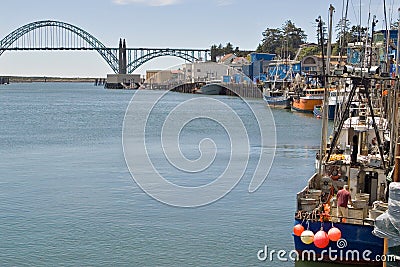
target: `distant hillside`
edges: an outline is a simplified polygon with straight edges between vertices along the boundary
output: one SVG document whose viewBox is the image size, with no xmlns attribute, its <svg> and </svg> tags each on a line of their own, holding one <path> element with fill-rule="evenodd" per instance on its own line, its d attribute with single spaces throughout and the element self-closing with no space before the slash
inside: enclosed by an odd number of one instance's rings
<svg viewBox="0 0 400 267">
<path fill-rule="evenodd" d="M 100 79 L 98 78 L 93 78 L 85 77 L 87 78 L 75 77 L 68 78 L 64 77 L 48 77 L 42 76 L 44 77 L 38 77 L 34 76 L 34 77 L 13 76 L 2 76 L 9 78 L 9 82 L 12 83 L 17 83 L 38 82 L 81 82 L 94 83 L 96 79 Z M 105 78 L 100 78 L 103 79 Z"/>
</svg>

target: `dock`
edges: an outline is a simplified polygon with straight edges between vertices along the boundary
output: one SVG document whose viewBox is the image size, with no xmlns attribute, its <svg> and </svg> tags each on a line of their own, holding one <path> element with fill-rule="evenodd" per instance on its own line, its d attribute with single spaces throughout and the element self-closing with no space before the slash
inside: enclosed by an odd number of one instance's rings
<svg viewBox="0 0 400 267">
<path fill-rule="evenodd" d="M 261 99 L 263 98 L 261 90 L 257 86 L 253 84 L 237 83 L 221 83 L 220 86 L 224 87 L 224 89 L 221 93 L 221 95 L 236 96 L 240 96 L 246 98 L 257 98 Z M 181 84 L 177 83 L 163 84 L 147 84 L 145 89 L 150 90 L 169 90 L 174 92 L 185 93 L 193 94 L 198 89 L 205 85 L 205 82 L 194 82 L 192 83 L 185 83 Z"/>
</svg>

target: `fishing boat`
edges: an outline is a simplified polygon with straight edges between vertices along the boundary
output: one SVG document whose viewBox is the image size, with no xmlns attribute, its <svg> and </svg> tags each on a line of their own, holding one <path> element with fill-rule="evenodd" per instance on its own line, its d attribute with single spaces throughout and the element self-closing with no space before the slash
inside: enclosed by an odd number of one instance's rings
<svg viewBox="0 0 400 267">
<path fill-rule="evenodd" d="M 322 105 L 322 104 L 324 97 L 324 88 L 308 88 L 304 90 L 303 89 L 303 94 L 294 97 L 292 103 L 292 107 L 291 105 L 292 110 L 300 112 L 313 113 L 314 107 L 315 106 Z"/>
<path fill-rule="evenodd" d="M 361 258 L 363 253 L 369 254 L 369 258 L 374 259 L 383 253 L 383 239 L 379 238 L 372 234 L 376 217 L 385 211 L 387 199 L 385 193 L 387 186 L 387 167 L 385 163 L 389 153 L 389 149 L 387 145 L 378 146 L 373 140 L 390 140 L 388 121 L 383 118 L 371 116 L 368 112 L 359 111 L 358 115 L 344 120 L 341 129 L 335 133 L 334 139 L 326 147 L 325 155 L 317 159 L 317 172 L 310 178 L 306 187 L 297 194 L 297 212 L 295 218 L 295 225 L 301 225 L 314 234 L 325 237 L 325 246 L 315 242 L 308 245 L 303 236 L 295 236 L 295 247 L 299 254 L 304 256 L 311 251 L 321 260 L 332 261 L 336 258 L 325 253 L 329 250 L 339 252 L 336 256 L 341 263 L 352 263 L 365 264 L 369 260 Z M 345 185 L 349 185 L 353 205 L 348 210 L 348 218 L 341 218 L 337 216 L 337 204 L 336 193 Z M 342 237 L 334 242 L 330 241 L 328 235 L 324 236 L 332 229 L 340 231 Z"/>
<path fill-rule="evenodd" d="M 344 101 L 344 97 L 348 92 L 341 90 L 339 91 L 335 89 L 331 89 L 329 90 L 328 103 L 328 112 L 327 117 L 328 115 L 328 120 L 334 120 L 336 112 L 339 110 L 342 105 Z M 324 105 L 316 105 L 315 107 L 314 105 L 313 113 L 316 118 L 322 118 Z M 357 105 L 357 102 L 354 102 L 353 105 Z"/>
<path fill-rule="evenodd" d="M 270 107 L 277 108 L 290 109 L 290 98 L 288 95 L 288 93 L 281 90 L 272 91 L 268 89 L 263 91 L 263 97 L 266 102 L 267 102 Z"/>
<path fill-rule="evenodd" d="M 344 92 L 341 92 L 337 90 L 331 90 L 329 91 L 328 102 L 328 120 L 334 120 L 336 110 L 342 105 L 344 98 Z"/>
<path fill-rule="evenodd" d="M 300 62 L 296 60 L 301 50 L 300 48 L 296 55 L 294 60 L 286 59 L 283 60 L 281 59 L 271 61 L 268 66 L 268 76 L 270 79 L 265 82 L 265 86 L 263 92 L 263 96 L 264 100 L 268 103 L 270 107 L 277 108 L 290 109 L 293 97 L 290 94 L 294 92 L 290 90 L 294 88 L 293 84 L 294 85 L 298 85 L 301 81 L 300 70 Z"/>
<path fill-rule="evenodd" d="M 395 154 L 400 155 L 400 143 L 397 147 L 399 126 L 398 116 L 399 108 L 398 104 L 399 76 L 392 78 L 384 73 L 380 74 L 372 70 L 377 68 L 370 63 L 366 71 L 354 72 L 349 68 L 339 66 L 334 78 L 324 74 L 327 86 L 329 78 L 350 80 L 351 88 L 344 96 L 342 108 L 335 118 L 334 127 L 332 134 L 328 142 L 327 133 L 328 103 L 329 89 L 325 86 L 322 114 L 321 146 L 316 158 L 316 171 L 309 179 L 304 189 L 297 193 L 296 209 L 293 232 L 295 249 L 300 260 L 307 261 L 323 261 L 336 263 L 375 266 L 382 266 L 387 251 L 388 243 L 373 231 L 379 223 L 382 228 L 386 221 L 380 219 L 387 210 L 390 199 L 387 193 L 391 181 L 399 182 L 400 157 L 396 159 Z M 338 193 L 341 188 L 348 188 L 351 201 L 346 214 L 338 213 L 339 205 Z M 392 227 L 398 235 L 400 230 L 400 225 Z M 322 32 L 322 20 L 319 19 L 320 34 Z M 387 91 L 392 95 L 392 99 L 385 97 Z M 398 175 L 392 174 L 397 169 Z M 399 165 L 395 166 L 395 158 Z M 324 50 L 321 40 L 322 52 Z M 382 88 L 377 88 L 378 83 Z M 331 5 L 331 17 L 333 12 Z M 395 207 L 400 210 L 399 206 Z"/>
<path fill-rule="evenodd" d="M 328 120 L 334 120 L 335 118 L 336 111 L 340 108 L 343 103 L 345 92 L 340 92 L 336 90 L 331 90 L 329 91 L 328 102 Z M 313 112 L 315 117 L 320 119 L 322 116 L 323 110 L 322 112 L 323 106 L 324 105 L 315 105 L 314 108 Z"/>
</svg>

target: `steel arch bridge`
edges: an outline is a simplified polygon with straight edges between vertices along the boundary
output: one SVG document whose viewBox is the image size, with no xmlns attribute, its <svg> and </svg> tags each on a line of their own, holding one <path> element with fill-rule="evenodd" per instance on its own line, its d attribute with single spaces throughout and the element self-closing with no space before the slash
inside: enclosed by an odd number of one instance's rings
<svg viewBox="0 0 400 267">
<path fill-rule="evenodd" d="M 135 48 L 131 49 L 127 48 L 127 55 L 129 63 L 127 65 L 127 69 L 128 73 L 131 73 L 143 64 L 155 58 L 163 56 L 173 56 L 178 57 L 190 62 L 205 60 L 207 60 L 207 54 L 209 50 L 204 50 L 182 49 L 160 48 Z M 203 53 L 204 57 L 201 57 Z"/>
<path fill-rule="evenodd" d="M 206 62 L 209 49 L 182 49 L 160 48 L 126 48 L 125 43 L 123 48 L 120 43 L 119 48 L 107 47 L 95 37 L 86 31 L 78 27 L 71 24 L 59 21 L 47 20 L 43 20 L 30 23 L 16 29 L 0 40 L 0 57 L 5 51 L 34 50 L 94 50 L 98 52 L 115 73 L 131 73 L 143 64 L 152 59 L 163 56 L 173 56 L 178 57 L 190 62 L 205 60 Z"/>
</svg>

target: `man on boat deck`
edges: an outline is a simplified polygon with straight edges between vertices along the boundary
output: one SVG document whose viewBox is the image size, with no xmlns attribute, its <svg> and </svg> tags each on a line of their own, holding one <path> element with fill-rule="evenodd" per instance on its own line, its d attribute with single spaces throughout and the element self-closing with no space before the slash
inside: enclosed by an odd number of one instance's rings
<svg viewBox="0 0 400 267">
<path fill-rule="evenodd" d="M 379 149 L 376 137 L 374 137 L 371 142 L 373 143 L 369 144 L 369 153 L 373 155 L 379 154 Z"/>
<path fill-rule="evenodd" d="M 346 222 L 346 220 L 348 216 L 348 203 L 352 204 L 351 199 L 351 195 L 349 191 L 348 190 L 348 185 L 344 185 L 343 189 L 339 190 L 337 194 L 337 216 L 341 221 L 342 222 Z"/>
</svg>

